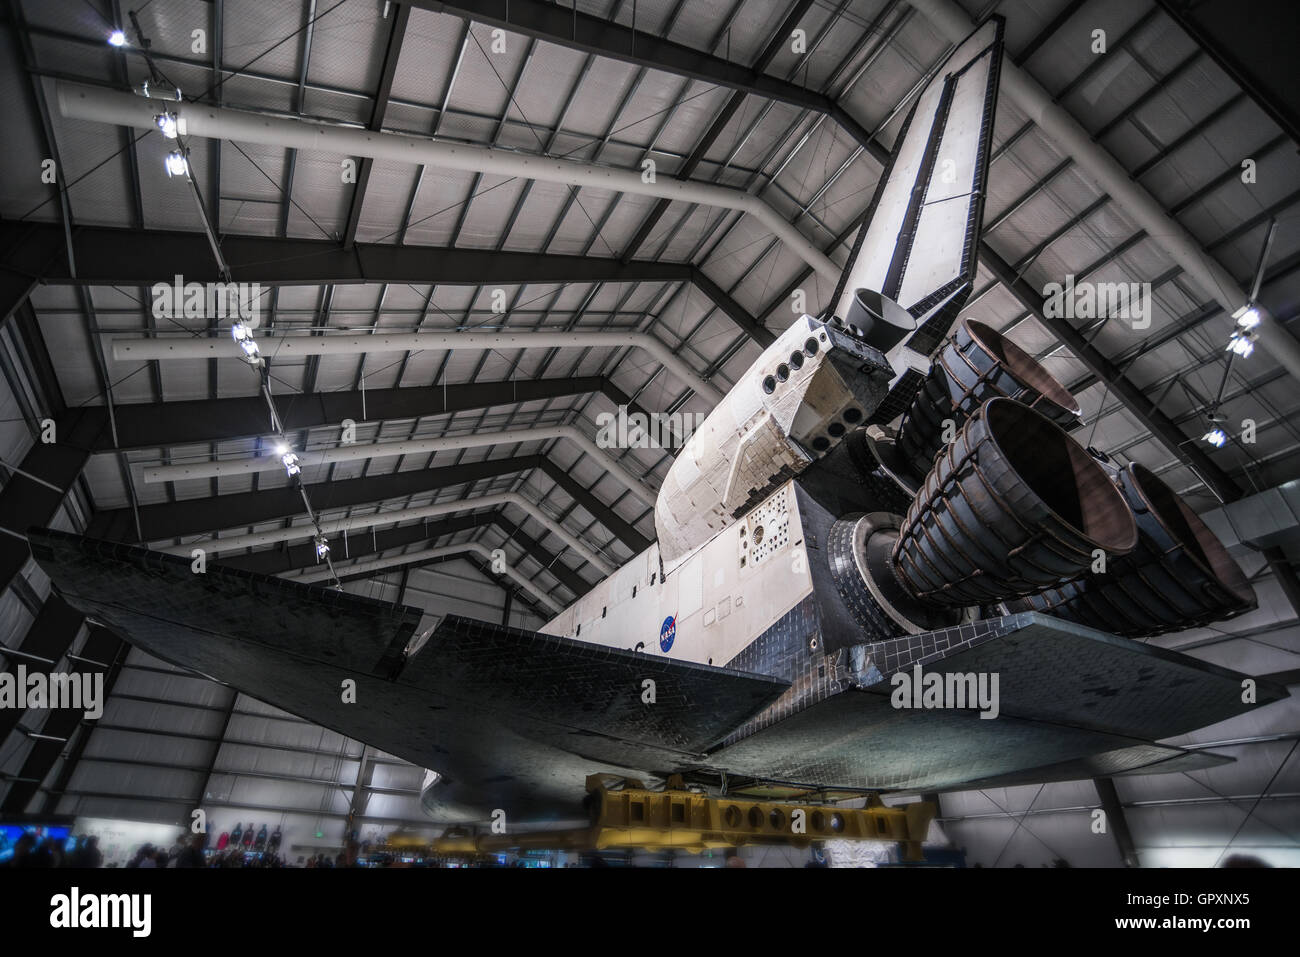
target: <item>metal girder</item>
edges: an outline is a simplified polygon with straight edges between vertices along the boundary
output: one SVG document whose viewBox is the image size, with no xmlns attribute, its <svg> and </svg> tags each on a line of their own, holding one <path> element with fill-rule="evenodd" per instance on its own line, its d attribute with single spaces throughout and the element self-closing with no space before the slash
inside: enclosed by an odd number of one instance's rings
<svg viewBox="0 0 1300 957">
<path fill-rule="evenodd" d="M 400 571 L 405 575 L 414 570 L 453 561 L 465 561 L 493 584 L 503 589 L 508 598 L 522 602 L 543 621 L 551 620 L 553 613 L 542 605 L 528 592 L 519 588 L 507 578 L 493 573 L 485 562 L 466 545 L 466 551 L 434 557 L 414 557 L 407 563 L 396 562 L 382 570 L 382 575 Z M 346 568 L 340 568 L 339 582 L 344 583 L 368 580 L 381 573 L 373 571 L 348 574 Z"/>
<path fill-rule="evenodd" d="M 1125 816 L 1123 806 L 1119 799 L 1113 780 L 1109 776 L 1092 779 L 1104 812 L 1107 826 L 1114 837 L 1124 866 L 1134 869 L 1140 865 L 1134 841 Z"/>
<path fill-rule="evenodd" d="M 55 442 L 47 443 L 38 441 L 25 456 L 20 467 L 0 491 L 0 591 L 7 586 L 29 560 L 30 554 L 24 532 L 33 525 L 46 526 L 52 523 L 65 497 L 81 473 L 90 456 L 88 450 L 102 425 L 101 411 L 81 408 L 67 411 L 55 419 Z"/>
<path fill-rule="evenodd" d="M 360 533 L 350 537 L 345 545 L 341 535 L 332 543 L 335 561 L 382 553 L 389 550 L 432 541 L 446 535 L 495 525 L 531 555 L 577 596 L 585 594 L 593 586 L 576 572 L 559 561 L 558 557 L 506 517 L 500 510 L 489 512 L 464 513 L 429 522 L 395 528 L 372 534 Z M 306 543 L 221 560 L 221 565 L 266 574 L 276 574 L 312 567 L 317 563 L 313 543 Z M 400 520 L 400 513 L 394 513 L 394 520 Z M 467 507 L 472 507 L 472 500 L 468 500 Z"/>
<path fill-rule="evenodd" d="M 734 90 L 705 133 L 700 138 L 682 166 L 673 174 L 679 178 L 690 178 L 717 139 L 726 128 L 746 97 L 748 91 Z M 789 38 L 792 31 L 813 4 L 813 0 L 799 0 L 787 16 L 753 66 L 755 72 L 764 72 Z M 664 215 L 671 204 L 669 199 L 660 199 L 638 229 L 621 257 L 625 261 L 630 261 Z"/>
<path fill-rule="evenodd" d="M 413 0 L 413 6 L 461 17 L 599 56 L 751 93 L 819 112 L 840 113 L 839 107 L 823 94 L 700 50 L 582 12 L 573 7 L 532 0 Z"/>
<path fill-rule="evenodd" d="M 420 494 L 443 488 L 539 468 L 633 551 L 638 552 L 649 546 L 648 540 L 574 480 L 565 470 L 544 456 L 534 455 L 466 463 L 432 469 L 410 470 L 384 475 L 307 485 L 314 504 L 321 512 Z M 239 527 L 281 518 L 301 511 L 301 496 L 295 488 L 263 489 L 214 497 L 140 506 L 140 527 L 146 542 L 208 533 L 219 528 Z M 131 508 L 99 510 L 86 529 L 89 536 L 128 542 L 138 542 Z"/>
<path fill-rule="evenodd" d="M 292 239 L 227 234 L 222 245 L 234 281 L 278 285 L 328 285 L 396 283 L 458 285 L 559 282 L 680 281 L 692 279 L 690 264 L 637 261 L 627 264 L 608 258 L 466 249 L 358 243 L 349 251 L 328 240 Z M 55 284 L 151 286 L 179 274 L 188 282 L 217 282 L 222 281 L 204 235 L 194 232 L 78 226 L 72 238 L 78 271 L 72 277 L 63 254 L 36 279 Z M 13 249 L 20 243 L 50 242 L 45 233 L 60 233 L 57 225 L 0 222 L 0 248 Z"/>
<path fill-rule="evenodd" d="M 28 298 L 43 276 L 53 269 L 67 270 L 66 248 L 62 231 L 46 223 L 25 223 L 5 222 L 0 225 L 0 252 L 4 256 L 0 263 L 0 325 L 7 321 Z"/>
<path fill-rule="evenodd" d="M 1184 0 L 1156 0 L 1158 5 L 1287 135 L 1293 142 L 1300 144 L 1300 113 L 1294 102 L 1278 95 L 1279 90 L 1270 88 L 1270 78 L 1261 75 L 1260 67 L 1268 64 L 1243 60 L 1239 53 L 1251 41 L 1241 33 L 1246 30 L 1276 30 L 1279 24 L 1275 23 L 1268 27 L 1254 26 L 1265 21 L 1264 17 L 1242 17 L 1234 4 L 1219 4 L 1217 10 L 1213 4 L 1194 4 Z M 1230 45 L 1224 27 L 1236 27 L 1237 50 Z M 1285 35 L 1273 39 L 1281 41 L 1279 48 L 1285 48 Z M 1294 12 L 1288 8 L 1285 15 Z"/>
<path fill-rule="evenodd" d="M 754 337 L 771 333 L 694 264 L 567 255 L 359 243 L 345 250 L 331 241 L 225 235 L 221 245 L 234 281 L 270 285 L 329 285 L 369 283 L 463 285 L 581 282 L 691 282 L 744 331 Z M 180 274 L 186 282 L 221 282 L 206 239 L 201 233 L 77 226 L 71 237 L 77 268 L 75 278 L 68 268 L 62 232 L 56 225 L 0 222 L 0 249 L 6 252 L 0 268 L 0 307 L 12 310 L 37 283 L 96 285 L 151 286 Z"/>
<path fill-rule="evenodd" d="M 475 409 L 602 392 L 614 405 L 627 405 L 629 413 L 645 411 L 604 376 L 475 382 L 431 388 L 410 387 L 276 395 L 276 409 L 286 432 L 338 425 L 348 418 L 356 422 L 377 422 L 420 418 Z M 150 448 L 247 438 L 273 434 L 263 396 L 123 405 L 116 407 L 117 441 L 115 446 L 102 409 L 87 409 L 90 415 L 100 414 L 104 419 L 102 429 L 90 448 L 92 452 Z"/>
<path fill-rule="evenodd" d="M 409 19 L 410 7 L 406 4 L 395 5 L 391 11 L 393 18 L 384 54 L 379 83 L 366 129 L 377 131 L 381 129 L 391 92 Z M 369 179 L 374 162 L 372 158 L 366 157 L 361 160 L 344 230 L 342 244 L 344 249 L 349 249 L 354 245 Z"/>
<path fill-rule="evenodd" d="M 765 328 L 759 320 L 749 314 L 729 295 L 711 279 L 698 269 L 693 269 L 692 282 L 706 296 L 746 334 L 764 349 L 775 341 L 776 336 Z"/>
<path fill-rule="evenodd" d="M 65 745 L 84 720 L 82 711 L 64 708 L 50 710 L 41 731 L 43 737 L 35 741 L 0 808 L 5 813 L 21 813 L 38 791 L 41 783 L 53 767 Z M 82 656 L 92 660 L 113 662 L 104 678 L 103 693 L 106 702 L 120 668 L 122 643 L 118 637 L 105 629 L 93 626 L 82 648 Z M 88 735 L 94 726 L 93 722 L 85 722 L 81 735 Z M 64 764 L 69 773 L 75 769 L 75 758 Z"/>
<path fill-rule="evenodd" d="M 83 615 L 54 594 L 50 594 L 22 640 L 15 650 L 22 653 L 10 657 L 15 664 L 26 664 L 29 671 L 47 672 L 56 667 L 73 643 L 83 622 Z M 0 708 L 0 744 L 3 744 L 25 713 L 25 708 Z"/>
</svg>

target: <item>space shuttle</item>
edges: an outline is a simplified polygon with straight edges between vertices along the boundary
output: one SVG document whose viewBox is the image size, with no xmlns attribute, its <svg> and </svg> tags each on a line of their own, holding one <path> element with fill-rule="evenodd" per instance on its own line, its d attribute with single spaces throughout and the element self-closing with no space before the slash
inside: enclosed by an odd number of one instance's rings
<svg viewBox="0 0 1300 957">
<path fill-rule="evenodd" d="M 1150 470 L 1081 446 L 1067 431 L 1079 422 L 1079 403 L 1031 356 L 983 323 L 959 316 L 975 279 L 1002 52 L 1003 22 L 991 17 L 958 46 L 915 99 L 830 302 L 793 322 L 750 366 L 675 456 L 654 506 L 656 541 L 535 632 L 449 615 L 427 634 L 415 635 L 421 611 L 290 580 L 210 566 L 197 576 L 185 558 L 46 529 L 29 532 L 33 554 L 66 601 L 143 650 L 432 771 L 421 801 L 436 821 L 481 822 L 496 808 L 519 820 L 561 820 L 577 809 L 588 774 L 657 782 L 675 779 L 711 794 L 835 798 L 904 794 L 1204 768 L 1230 759 L 1161 742 L 1286 697 L 1285 689 L 1258 680 L 1254 701 L 1243 702 L 1242 674 L 1136 640 L 1241 615 L 1256 603 L 1245 575 L 1198 516 Z M 345 703 L 338 689 L 350 680 L 356 695 Z"/>
</svg>

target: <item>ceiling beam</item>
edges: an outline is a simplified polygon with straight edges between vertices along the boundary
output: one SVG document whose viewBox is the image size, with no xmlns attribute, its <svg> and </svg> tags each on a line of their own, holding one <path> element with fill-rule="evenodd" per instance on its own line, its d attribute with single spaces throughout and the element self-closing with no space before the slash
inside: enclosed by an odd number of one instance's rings
<svg viewBox="0 0 1300 957">
<path fill-rule="evenodd" d="M 366 128 L 373 131 L 381 130 L 390 97 L 410 14 L 410 7 L 406 4 L 394 5 L 387 11 L 392 14 L 392 22 L 384 54 L 379 83 Z M 354 244 L 368 184 L 374 162 L 371 157 L 363 157 L 360 163 L 342 239 L 343 249 L 350 249 Z"/>
<path fill-rule="evenodd" d="M 570 476 L 567 470 L 544 456 L 534 455 L 474 462 L 338 481 L 317 483 L 306 486 L 318 513 L 428 493 L 443 488 L 539 469 L 635 553 L 649 546 L 649 541 Z M 208 534 L 217 529 L 249 526 L 301 513 L 301 495 L 294 487 L 260 489 L 205 498 L 143 505 L 139 509 L 139 522 L 144 542 Z M 131 508 L 97 510 L 87 529 L 88 536 L 132 543 L 140 542 Z"/>
<path fill-rule="evenodd" d="M 359 243 L 346 250 L 331 241 L 225 235 L 221 247 L 235 281 L 269 286 L 380 283 L 420 285 L 490 285 L 568 283 L 691 282 L 748 335 L 765 346 L 773 340 L 770 332 L 694 264 L 567 255 Z M 68 268 L 62 230 L 56 225 L 0 221 L 0 307 L 12 311 L 36 284 L 149 286 L 181 276 L 185 282 L 221 282 L 207 239 L 201 233 L 80 226 L 73 229 L 72 242 L 77 269 L 75 277 Z"/>
<path fill-rule="evenodd" d="M 587 593 L 593 585 L 509 519 L 499 510 L 458 514 L 432 521 L 398 527 L 374 533 L 362 532 L 349 536 L 346 543 L 340 534 L 331 541 L 332 557 L 337 561 L 343 562 L 417 544 L 432 547 L 440 537 L 460 532 L 496 526 L 521 547 L 577 597 Z M 313 542 L 277 548 L 221 559 L 221 566 L 265 574 L 279 574 L 314 567 L 317 563 Z M 393 520 L 401 520 L 401 513 L 394 513 Z"/>
<path fill-rule="evenodd" d="M 697 49 L 579 11 L 576 4 L 563 6 L 538 0 L 413 0 L 412 6 L 464 18 L 587 53 L 751 93 L 819 112 L 830 112 L 837 108 L 829 98 L 815 91 Z"/>
<path fill-rule="evenodd" d="M 725 130 L 748 94 L 748 90 L 736 89 L 730 95 L 707 130 L 698 140 L 686 160 L 674 173 L 677 178 L 690 178 L 718 138 Z M 756 72 L 763 73 L 789 40 L 793 30 L 812 5 L 814 0 L 799 0 L 776 31 L 753 66 Z M 666 213 L 672 201 L 662 197 L 656 203 L 650 214 L 646 217 L 625 249 L 622 257 L 623 261 L 630 261 Z"/>
<path fill-rule="evenodd" d="M 277 410 L 286 433 L 325 426 L 337 427 L 348 418 L 358 423 L 413 419 L 534 401 L 601 393 L 616 406 L 627 406 L 629 414 L 646 412 L 605 376 L 462 383 L 434 388 L 413 387 L 284 394 L 275 396 Z M 115 444 L 103 408 L 86 408 L 87 415 L 99 415 L 105 423 L 89 447 L 92 452 L 154 448 L 259 437 L 273 434 L 264 397 L 244 397 L 129 404 L 115 407 L 118 440 Z"/>
<path fill-rule="evenodd" d="M 1282 91 L 1272 87 L 1267 71 L 1268 65 L 1241 56 L 1248 49 L 1252 30 L 1256 39 L 1263 39 L 1265 34 L 1278 44 L 1278 49 L 1291 49 L 1286 41 L 1288 36 L 1295 36 L 1294 28 L 1275 33 L 1282 25 L 1265 17 L 1242 17 L 1235 4 L 1216 4 L 1193 3 L 1188 0 L 1155 0 L 1162 10 L 1249 96 L 1251 100 L 1279 126 L 1294 143 L 1300 144 L 1300 111 L 1293 100 L 1277 95 Z M 1233 36 L 1225 36 L 1223 27 L 1233 27 Z"/>
</svg>

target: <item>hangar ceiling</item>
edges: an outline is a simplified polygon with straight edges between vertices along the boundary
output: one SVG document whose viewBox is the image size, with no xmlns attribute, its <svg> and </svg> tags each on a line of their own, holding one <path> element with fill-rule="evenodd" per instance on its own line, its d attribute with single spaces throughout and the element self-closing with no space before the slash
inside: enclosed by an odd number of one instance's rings
<svg viewBox="0 0 1300 957">
<path fill-rule="evenodd" d="M 331 537 L 335 570 L 349 591 L 425 608 L 427 620 L 450 611 L 533 628 L 654 539 L 652 500 L 672 451 L 629 447 L 597 454 L 579 440 L 622 404 L 653 412 L 706 412 L 793 316 L 796 300 L 821 309 L 835 284 L 743 210 L 599 188 L 233 139 L 191 139 L 188 162 L 204 206 L 163 166 L 170 144 L 158 133 L 63 115 L 59 84 L 174 96 L 244 114 L 495 149 L 518 159 L 543 156 L 741 190 L 765 204 L 820 254 L 843 264 L 912 97 L 952 45 L 924 8 L 896 0 L 565 0 L 416 0 L 152 0 L 136 10 L 147 59 L 118 0 L 53 3 L 11 0 L 2 25 L 8 52 L 0 83 L 8 124 L 0 185 L 6 408 L 2 419 L 5 645 L 18 649 L 43 614 L 48 655 L 118 656 L 113 738 L 51 733 L 43 743 L 31 719 L 0 748 L 10 807 L 28 799 L 139 816 L 157 783 L 119 792 L 68 757 L 169 765 L 161 816 L 218 791 L 232 807 L 260 807 L 258 783 L 299 789 L 298 805 L 340 821 L 364 793 L 373 819 L 418 820 L 411 768 L 107 640 L 56 606 L 20 535 L 33 522 L 181 551 L 210 537 L 258 536 L 220 559 L 247 569 L 288 575 L 317 567 L 305 505 L 284 470 L 209 469 L 274 453 L 258 377 L 221 331 L 230 358 L 123 359 L 114 344 L 157 336 L 175 342 L 209 335 L 207 316 L 155 315 L 153 283 L 222 279 L 203 224 L 211 222 L 234 281 L 261 284 L 259 338 L 424 335 L 417 349 L 343 348 L 322 354 L 269 355 L 270 386 L 319 520 L 352 527 Z M 1294 377 L 1264 349 L 1230 362 L 1224 348 L 1233 324 L 1218 295 L 1178 267 L 1167 244 L 1097 188 L 1080 155 L 1067 153 L 1007 95 L 999 102 L 977 287 L 964 312 L 1011 336 L 1079 397 L 1085 443 L 1153 469 L 1202 512 L 1300 474 L 1300 405 Z M 1300 331 L 1300 162 L 1293 139 L 1160 4 L 1099 0 L 967 0 L 963 16 L 1005 15 L 1008 53 L 1245 290 L 1276 221 L 1258 299 L 1293 336 Z M 1150 324 L 1045 315 L 1042 288 L 1062 278 L 1151 285 Z M 1202 443 L 1218 394 L 1226 422 L 1254 421 L 1254 442 Z M 1243 626 L 1277 630 L 1296 616 L 1279 597 Z M 1284 559 L 1247 567 L 1273 590 L 1288 587 Z M 353 453 L 316 464 L 313 455 L 337 449 L 344 420 L 355 422 Z M 57 453 L 40 442 L 45 418 L 75 440 Z M 495 336 L 489 344 L 449 349 L 443 336 Z M 502 549 L 513 577 L 493 573 L 493 550 Z M 579 346 L 556 345 L 542 335 L 583 334 Z M 58 187 L 41 182 L 43 160 L 56 165 Z M 123 48 L 104 42 L 118 24 L 129 33 Z M 34 462 L 53 489 L 26 480 Z"/>
</svg>

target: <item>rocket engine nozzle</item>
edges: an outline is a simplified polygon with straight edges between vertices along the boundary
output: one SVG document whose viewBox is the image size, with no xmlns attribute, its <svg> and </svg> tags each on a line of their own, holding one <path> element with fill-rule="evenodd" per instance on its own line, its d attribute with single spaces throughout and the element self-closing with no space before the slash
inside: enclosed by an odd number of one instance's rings
<svg viewBox="0 0 1300 957">
<path fill-rule="evenodd" d="M 1257 604 L 1246 576 L 1212 531 L 1173 490 L 1146 467 L 1132 463 L 1115 474 L 1114 481 L 1135 514 L 1138 530 L 1138 546 L 1128 555 L 1115 557 L 1101 574 L 1090 571 L 1082 577 L 1010 604 L 1013 611 L 1035 610 L 1127 637 L 1145 637 L 1199 626 L 1245 612 Z"/>
<path fill-rule="evenodd" d="M 944 420 L 952 420 L 956 430 L 985 402 L 998 397 L 1009 397 L 1027 405 L 1064 428 L 1077 419 L 1080 409 L 1072 394 L 1032 356 L 984 323 L 969 318 L 962 321 L 936 357 L 927 376 L 901 423 L 896 448 L 918 478 L 928 473 L 944 443 Z"/>
<path fill-rule="evenodd" d="M 892 556 L 896 575 L 910 594 L 923 601 L 962 606 L 991 603 L 1032 594 L 1083 574 L 1094 563 L 1097 548 L 1110 557 L 1128 554 L 1137 544 L 1137 528 L 1132 511 L 1102 465 L 1047 416 L 1011 398 L 995 398 L 977 407 L 955 439 L 936 459 L 908 511 Z"/>
</svg>

